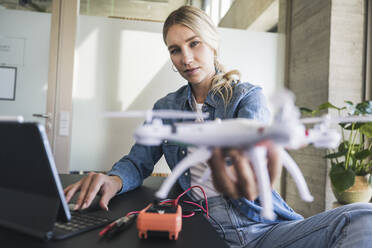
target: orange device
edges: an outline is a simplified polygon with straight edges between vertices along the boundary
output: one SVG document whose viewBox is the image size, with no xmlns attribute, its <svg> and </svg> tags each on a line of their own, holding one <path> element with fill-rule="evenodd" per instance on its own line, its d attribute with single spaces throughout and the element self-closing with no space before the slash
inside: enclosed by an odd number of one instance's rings
<svg viewBox="0 0 372 248">
<path fill-rule="evenodd" d="M 175 206 L 173 205 L 169 205 L 149 204 L 146 208 L 140 211 L 137 217 L 137 226 L 139 238 L 147 239 L 148 235 L 148 231 L 153 232 L 165 232 L 169 233 L 169 240 L 178 240 L 178 235 L 181 230 L 182 226 L 182 210 L 180 205 Z"/>
</svg>

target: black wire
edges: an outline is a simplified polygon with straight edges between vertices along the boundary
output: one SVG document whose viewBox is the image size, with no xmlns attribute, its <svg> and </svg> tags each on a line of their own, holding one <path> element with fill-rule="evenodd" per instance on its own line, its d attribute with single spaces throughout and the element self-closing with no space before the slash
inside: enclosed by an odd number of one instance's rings
<svg viewBox="0 0 372 248">
<path fill-rule="evenodd" d="M 223 233 L 223 240 L 224 238 L 224 241 L 226 236 L 225 231 L 222 225 L 218 222 L 210 215 L 209 214 L 209 218 L 211 218 L 220 228 Z"/>
<path fill-rule="evenodd" d="M 222 225 L 217 221 L 210 215 L 208 215 L 213 221 L 214 222 L 218 225 L 221 230 L 223 234 L 223 239 L 225 239 L 226 235 L 225 231 Z M 202 211 L 202 209 L 198 208 L 200 207 L 194 209 L 188 210 L 186 211 L 192 211 L 196 213 L 199 212 L 201 212 L 206 215 L 206 212 Z M 181 204 L 183 205 L 182 209 L 184 210 L 184 206 L 190 206 L 190 205 L 186 203 L 185 205 Z M 185 203 L 183 202 L 182 202 L 180 203 Z"/>
</svg>

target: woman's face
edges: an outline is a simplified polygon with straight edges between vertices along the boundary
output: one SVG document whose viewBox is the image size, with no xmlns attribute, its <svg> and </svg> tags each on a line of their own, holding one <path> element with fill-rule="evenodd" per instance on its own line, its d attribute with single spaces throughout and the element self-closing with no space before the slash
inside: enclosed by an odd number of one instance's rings
<svg viewBox="0 0 372 248">
<path fill-rule="evenodd" d="M 183 78 L 184 78 L 193 85 L 198 84 L 209 84 L 215 73 L 214 60 L 214 50 L 209 46 L 189 28 L 180 24 L 175 24 L 169 28 L 166 38 L 166 42 L 170 55 L 170 57 L 174 65 Z"/>
</svg>

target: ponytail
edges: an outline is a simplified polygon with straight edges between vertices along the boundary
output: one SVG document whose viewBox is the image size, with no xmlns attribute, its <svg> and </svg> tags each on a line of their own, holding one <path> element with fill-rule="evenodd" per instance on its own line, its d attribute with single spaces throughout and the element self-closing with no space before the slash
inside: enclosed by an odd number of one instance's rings
<svg viewBox="0 0 372 248">
<path fill-rule="evenodd" d="M 219 94 L 223 100 L 224 104 L 226 105 L 231 101 L 233 94 L 233 89 L 236 84 L 240 82 L 240 72 L 237 70 L 233 70 L 226 72 L 226 71 L 223 65 L 221 65 L 215 58 L 215 62 L 216 74 L 212 79 L 212 85 L 211 90 L 213 94 Z"/>
</svg>

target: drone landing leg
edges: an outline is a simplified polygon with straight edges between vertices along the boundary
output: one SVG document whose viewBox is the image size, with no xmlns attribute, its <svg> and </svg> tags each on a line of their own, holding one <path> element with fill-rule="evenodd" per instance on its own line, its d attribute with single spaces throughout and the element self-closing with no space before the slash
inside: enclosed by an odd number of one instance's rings
<svg viewBox="0 0 372 248">
<path fill-rule="evenodd" d="M 179 176 L 185 171 L 189 168 L 201 162 L 205 162 L 211 157 L 212 153 L 213 152 L 209 149 L 204 147 L 195 151 L 189 155 L 179 162 L 173 170 L 170 176 L 166 178 L 166 179 L 161 186 L 159 190 L 155 194 L 158 198 L 163 199 L 167 197 L 169 192 L 171 188 L 174 184 Z"/>
<path fill-rule="evenodd" d="M 265 147 L 258 147 L 253 148 L 246 153 L 251 161 L 255 172 L 258 183 L 259 193 L 261 203 L 263 208 L 261 213 L 264 218 L 271 220 L 275 220 L 275 215 L 273 211 L 272 196 L 270 183 L 267 169 L 266 158 L 266 153 L 267 151 Z"/>
<path fill-rule="evenodd" d="M 313 197 L 310 192 L 308 188 L 305 180 L 295 161 L 292 158 L 284 149 L 280 149 L 280 154 L 282 158 L 284 167 L 286 168 L 291 175 L 295 182 L 299 191 L 301 198 L 305 201 L 309 202 L 313 201 Z"/>
</svg>

